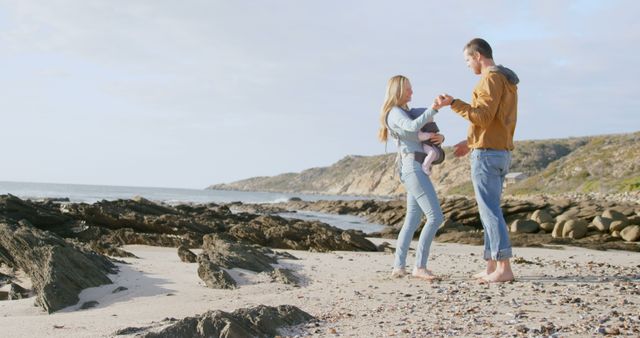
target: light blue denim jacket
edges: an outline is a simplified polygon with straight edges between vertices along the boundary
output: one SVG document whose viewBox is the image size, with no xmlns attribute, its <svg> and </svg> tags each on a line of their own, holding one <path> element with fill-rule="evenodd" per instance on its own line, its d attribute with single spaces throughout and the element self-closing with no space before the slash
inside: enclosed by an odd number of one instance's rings
<svg viewBox="0 0 640 338">
<path fill-rule="evenodd" d="M 402 167 L 401 172 L 405 172 L 414 170 L 421 170 L 419 164 L 410 157 L 404 155 L 411 154 L 415 152 L 422 152 L 423 148 L 418 136 L 418 132 L 429 120 L 439 112 L 433 109 L 428 109 L 422 114 L 415 119 L 411 119 L 406 111 L 398 107 L 393 107 L 390 111 L 387 118 L 387 123 L 393 138 L 397 138 L 398 151 L 402 156 Z"/>
</svg>

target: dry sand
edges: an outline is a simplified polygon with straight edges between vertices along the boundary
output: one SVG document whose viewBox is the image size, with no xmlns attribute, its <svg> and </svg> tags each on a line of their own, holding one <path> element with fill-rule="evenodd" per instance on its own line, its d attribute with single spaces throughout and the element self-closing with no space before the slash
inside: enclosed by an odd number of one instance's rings
<svg viewBox="0 0 640 338">
<path fill-rule="evenodd" d="M 240 281 L 240 288 L 233 290 L 215 290 L 206 288 L 197 275 L 197 264 L 184 263 L 179 260 L 176 249 L 129 245 L 124 248 L 140 257 L 123 259 L 130 264 L 119 264 L 121 273 L 110 276 L 115 284 L 83 291 L 79 304 L 50 315 L 33 306 L 34 298 L 0 302 L 0 337 L 112 337 L 118 330 L 130 327 L 152 327 L 156 330 L 167 324 L 166 318 L 182 318 L 217 309 L 226 311 L 263 304 L 268 305 L 292 304 L 317 317 L 318 321 L 283 330 L 283 335 L 295 336 L 410 337 L 437 336 L 538 336 L 559 331 L 557 335 L 562 337 L 598 335 L 608 333 L 639 337 L 640 331 L 640 252 L 600 251 L 570 247 L 555 249 L 515 248 L 514 270 L 517 278 L 516 282 L 497 285 L 481 285 L 468 277 L 483 267 L 480 247 L 445 243 L 433 243 L 429 268 L 446 278 L 439 282 L 430 283 L 410 278 L 392 279 L 388 277 L 394 256 L 389 253 L 338 252 L 326 253 L 286 250 L 300 260 L 281 260 L 281 267 L 293 269 L 302 279 L 302 285 L 298 287 L 271 282 L 267 276 L 246 271 L 233 270 L 232 276 Z M 99 301 L 96 307 L 84 310 L 78 309 L 85 301 Z M 126 287 L 124 291 L 112 293 L 117 287 Z M 370 239 L 378 244 L 384 240 Z"/>
</svg>

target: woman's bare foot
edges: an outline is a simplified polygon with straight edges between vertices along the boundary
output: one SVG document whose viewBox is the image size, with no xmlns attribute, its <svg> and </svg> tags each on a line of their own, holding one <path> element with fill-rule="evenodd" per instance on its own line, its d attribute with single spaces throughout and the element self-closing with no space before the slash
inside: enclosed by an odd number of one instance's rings
<svg viewBox="0 0 640 338">
<path fill-rule="evenodd" d="M 495 260 L 488 260 L 487 263 L 487 268 L 484 270 L 477 273 L 472 276 L 473 278 L 478 279 L 484 278 L 488 276 L 493 273 L 496 269 L 496 265 L 497 265 Z"/>
<path fill-rule="evenodd" d="M 399 278 L 404 277 L 407 273 L 405 269 L 403 268 L 394 268 L 390 276 L 392 278 Z"/>
<path fill-rule="evenodd" d="M 413 277 L 429 281 L 439 280 L 440 278 L 432 273 L 432 271 L 428 270 L 425 268 L 414 268 L 412 272 Z"/>
</svg>

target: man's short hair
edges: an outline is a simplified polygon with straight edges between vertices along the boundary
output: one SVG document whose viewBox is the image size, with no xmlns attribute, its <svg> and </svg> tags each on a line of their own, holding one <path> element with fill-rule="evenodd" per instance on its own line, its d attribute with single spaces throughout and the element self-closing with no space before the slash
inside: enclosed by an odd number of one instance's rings
<svg viewBox="0 0 640 338">
<path fill-rule="evenodd" d="M 464 49 L 468 54 L 472 54 L 476 51 L 486 58 L 493 59 L 492 54 L 492 49 L 488 42 L 480 38 L 476 38 L 467 43 Z"/>
</svg>

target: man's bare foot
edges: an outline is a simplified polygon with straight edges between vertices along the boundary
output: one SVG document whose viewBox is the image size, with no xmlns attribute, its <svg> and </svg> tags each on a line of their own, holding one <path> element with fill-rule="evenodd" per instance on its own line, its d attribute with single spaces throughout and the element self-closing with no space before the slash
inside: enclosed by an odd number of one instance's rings
<svg viewBox="0 0 640 338">
<path fill-rule="evenodd" d="M 403 268 L 394 268 L 390 276 L 392 278 L 399 278 L 404 277 L 407 273 L 405 269 Z"/>
<path fill-rule="evenodd" d="M 514 280 L 514 277 L 512 272 L 511 271 L 505 272 L 494 271 L 494 272 L 486 276 L 479 279 L 480 283 L 496 283 L 509 282 Z"/>
<path fill-rule="evenodd" d="M 413 277 L 429 281 L 439 280 L 440 278 L 432 273 L 432 271 L 428 270 L 425 268 L 414 268 L 412 272 Z"/>
<path fill-rule="evenodd" d="M 486 283 L 492 283 L 509 282 L 514 280 L 514 276 L 510 265 L 509 258 L 504 260 L 498 261 L 495 269 L 496 270 L 484 277 L 480 278 L 480 281 Z"/>
<path fill-rule="evenodd" d="M 472 277 L 476 279 L 484 278 L 488 276 L 493 273 L 496 269 L 497 264 L 495 260 L 488 260 L 487 263 L 487 267 L 486 269 L 475 274 Z"/>
<path fill-rule="evenodd" d="M 478 279 L 483 278 L 489 275 L 491 273 L 486 271 L 488 270 L 484 270 L 477 273 L 472 276 L 473 278 Z"/>
</svg>

